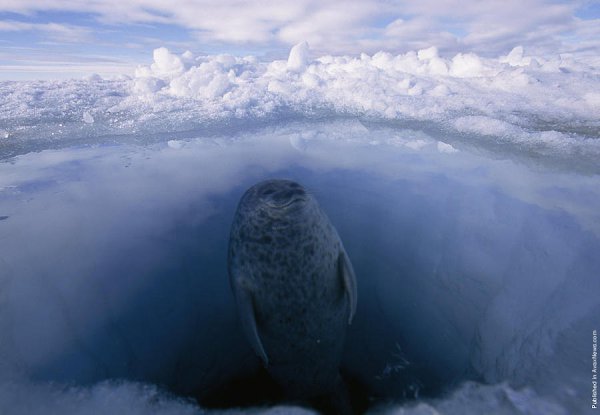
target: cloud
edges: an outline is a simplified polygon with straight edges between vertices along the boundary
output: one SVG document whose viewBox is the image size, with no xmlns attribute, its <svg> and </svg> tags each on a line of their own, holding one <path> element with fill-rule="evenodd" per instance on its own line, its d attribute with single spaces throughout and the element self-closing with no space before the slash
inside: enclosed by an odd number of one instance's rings
<svg viewBox="0 0 600 415">
<path fill-rule="evenodd" d="M 0 11 L 27 14 L 48 11 L 84 13 L 102 24 L 161 24 L 172 25 L 186 29 L 190 38 L 198 40 L 203 44 L 217 44 L 284 48 L 305 40 L 317 51 L 337 54 L 379 51 L 400 52 L 435 45 L 444 53 L 472 51 L 482 54 L 497 55 L 510 51 L 515 45 L 522 44 L 527 48 L 554 53 L 568 48 L 564 41 L 569 36 L 593 49 L 600 50 L 600 41 L 586 20 L 574 17 L 578 10 L 586 4 L 580 1 L 562 3 L 551 0 L 485 0 L 474 2 L 465 2 L 457 0 L 331 0 L 327 1 L 305 0 L 284 1 L 268 0 L 223 0 L 216 2 L 209 0 L 189 1 L 133 0 L 125 2 L 120 0 L 49 0 L 42 2 L 35 0 L 5 0 L 0 6 Z M 59 24 L 54 28 L 41 25 L 36 29 L 75 39 L 87 33 L 80 28 Z M 4 22 L 5 27 L 18 27 L 20 22 Z"/>
<path fill-rule="evenodd" d="M 83 27 L 77 26 L 54 23 L 31 23 L 19 21 L 0 21 L 0 32 L 10 32 L 33 31 L 41 32 L 48 36 L 50 39 L 63 42 L 81 42 L 93 40 L 91 29 Z"/>
</svg>

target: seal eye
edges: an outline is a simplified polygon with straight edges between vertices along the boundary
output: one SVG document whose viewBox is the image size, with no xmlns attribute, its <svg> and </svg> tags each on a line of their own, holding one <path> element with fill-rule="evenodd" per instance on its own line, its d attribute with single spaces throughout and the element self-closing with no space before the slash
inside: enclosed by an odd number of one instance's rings
<svg viewBox="0 0 600 415">
<path fill-rule="evenodd" d="M 275 193 L 273 197 L 272 196 L 273 201 L 279 204 L 283 204 L 288 202 L 290 198 L 291 195 L 289 191 L 280 191 L 276 193 Z"/>
<path fill-rule="evenodd" d="M 300 185 L 293 183 L 269 183 L 257 191 L 256 197 L 271 207 L 278 208 L 284 208 L 296 203 L 306 200 L 306 192 Z"/>
</svg>

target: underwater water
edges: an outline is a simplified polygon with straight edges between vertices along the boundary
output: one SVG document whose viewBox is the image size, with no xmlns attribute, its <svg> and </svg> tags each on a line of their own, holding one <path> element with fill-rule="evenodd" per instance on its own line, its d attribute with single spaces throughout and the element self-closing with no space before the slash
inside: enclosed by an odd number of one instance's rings
<svg viewBox="0 0 600 415">
<path fill-rule="evenodd" d="M 216 412 L 258 411 L 251 400 L 248 408 L 235 409 L 260 365 L 242 334 L 228 282 L 226 257 L 229 229 L 238 200 L 248 187 L 266 178 L 288 178 L 300 182 L 315 196 L 340 234 L 357 274 L 359 309 L 348 333 L 342 370 L 364 397 L 369 412 L 465 414 L 469 413 L 584 414 L 590 407 L 592 331 L 600 325 L 600 176 L 561 166 L 551 167 L 542 160 L 504 156 L 460 143 L 450 144 L 422 129 L 402 128 L 395 124 L 339 117 L 328 119 L 268 124 L 243 131 L 164 140 L 142 145 L 122 142 L 43 150 L 5 159 L 0 165 L 0 408 L 14 414 L 47 413 L 204 413 L 203 403 Z M 268 413 L 309 412 L 301 408 L 277 407 L 259 410 Z"/>
</svg>

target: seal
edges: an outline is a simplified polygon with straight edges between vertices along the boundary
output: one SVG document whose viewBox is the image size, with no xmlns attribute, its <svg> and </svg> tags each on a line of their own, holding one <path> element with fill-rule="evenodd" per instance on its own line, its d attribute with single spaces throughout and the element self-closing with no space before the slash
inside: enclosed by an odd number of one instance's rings
<svg viewBox="0 0 600 415">
<path fill-rule="evenodd" d="M 228 267 L 230 282 L 236 301 L 239 317 L 246 336 L 255 353 L 259 356 L 270 375 L 282 388 L 288 399 L 307 400 L 342 394 L 339 371 L 347 326 L 351 323 L 356 310 L 357 300 L 356 278 L 352 266 L 337 232 L 314 198 L 298 183 L 288 180 L 269 180 L 257 184 L 247 190 L 241 199 L 234 217 L 229 240 Z"/>
</svg>

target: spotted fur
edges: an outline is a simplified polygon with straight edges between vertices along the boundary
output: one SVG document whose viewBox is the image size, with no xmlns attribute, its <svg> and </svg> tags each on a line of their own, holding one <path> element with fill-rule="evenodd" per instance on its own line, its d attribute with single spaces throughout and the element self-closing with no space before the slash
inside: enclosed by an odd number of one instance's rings
<svg viewBox="0 0 600 415">
<path fill-rule="evenodd" d="M 352 318 L 356 304 L 356 285 L 353 271 L 337 232 L 312 195 L 308 194 L 299 184 L 286 180 L 271 180 L 254 185 L 245 193 L 240 202 L 232 225 L 229 246 L 228 264 L 231 285 L 237 300 L 241 320 L 247 335 L 255 351 L 263 360 L 268 371 L 290 396 L 296 398 L 309 398 L 331 392 L 339 380 L 338 374 L 347 326 Z"/>
</svg>

